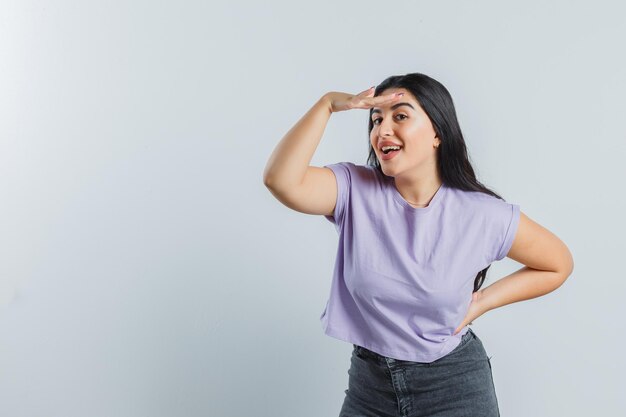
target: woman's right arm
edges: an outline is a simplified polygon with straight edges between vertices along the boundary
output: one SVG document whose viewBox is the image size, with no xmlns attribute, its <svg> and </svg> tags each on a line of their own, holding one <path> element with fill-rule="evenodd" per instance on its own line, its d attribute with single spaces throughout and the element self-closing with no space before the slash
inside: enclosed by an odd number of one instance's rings
<svg viewBox="0 0 626 417">
<path fill-rule="evenodd" d="M 310 109 L 285 135 L 277 145 L 271 155 L 265 168 L 263 175 L 264 184 L 277 199 L 286 206 L 297 211 L 310 214 L 323 214 L 332 215 L 336 203 L 337 191 L 337 186 L 334 174 L 329 168 L 323 168 L 308 166 L 317 148 L 332 113 L 331 101 L 325 93 Z"/>
<path fill-rule="evenodd" d="M 398 96 L 390 95 L 371 97 L 375 91 L 371 88 L 356 95 L 338 92 L 330 92 L 321 97 L 311 108 L 286 134 L 276 146 L 267 163 L 263 175 L 264 184 L 277 199 L 287 207 L 300 212 L 310 214 L 333 215 L 337 197 L 337 183 L 333 172 L 330 168 L 309 166 L 310 162 L 317 148 L 332 113 L 345 110 L 359 108 L 369 108 L 380 104 L 397 100 Z"/>
</svg>

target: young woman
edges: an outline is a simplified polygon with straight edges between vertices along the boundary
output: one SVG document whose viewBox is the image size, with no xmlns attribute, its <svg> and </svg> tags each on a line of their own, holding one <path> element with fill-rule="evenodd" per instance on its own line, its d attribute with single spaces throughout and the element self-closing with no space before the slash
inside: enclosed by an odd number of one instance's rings
<svg viewBox="0 0 626 417">
<path fill-rule="evenodd" d="M 334 224 L 340 237 L 329 300 L 320 318 L 325 334 L 353 344 L 348 386 L 340 416 L 500 416 L 489 358 L 480 339 L 467 325 L 486 312 L 508 304 L 541 296 L 558 288 L 573 271 L 573 257 L 564 242 L 521 212 L 519 205 L 507 202 L 476 180 L 450 94 L 442 84 L 422 73 L 389 77 L 380 84 L 356 95 L 332 91 L 322 96 L 277 145 L 264 170 L 264 182 L 273 195 L 286 206 L 303 213 L 323 215 Z M 366 166 L 343 162 L 317 167 L 309 165 L 331 114 L 350 109 L 368 109 L 369 155 Z M 481 286 L 491 263 L 506 256 L 526 266 L 481 290 Z"/>
</svg>

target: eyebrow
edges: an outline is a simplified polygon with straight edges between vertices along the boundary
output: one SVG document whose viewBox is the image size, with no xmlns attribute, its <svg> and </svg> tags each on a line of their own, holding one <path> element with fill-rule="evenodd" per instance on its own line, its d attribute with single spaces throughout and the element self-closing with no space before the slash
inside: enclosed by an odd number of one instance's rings
<svg viewBox="0 0 626 417">
<path fill-rule="evenodd" d="M 414 111 L 415 109 L 410 103 L 404 102 L 400 102 L 402 103 L 397 103 L 392 106 L 391 105 L 391 110 L 394 110 L 399 107 L 405 105 L 411 107 Z M 377 113 L 382 113 L 381 110 L 377 109 L 373 109 L 372 112 L 372 114 Z"/>
</svg>

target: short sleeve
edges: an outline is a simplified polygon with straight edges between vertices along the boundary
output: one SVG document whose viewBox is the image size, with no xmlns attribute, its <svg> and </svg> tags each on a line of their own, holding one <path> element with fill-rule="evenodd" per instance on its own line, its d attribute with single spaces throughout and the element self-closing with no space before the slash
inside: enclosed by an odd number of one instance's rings
<svg viewBox="0 0 626 417">
<path fill-rule="evenodd" d="M 493 243 L 489 246 L 491 251 L 490 255 L 490 261 L 498 261 L 506 257 L 511 248 L 519 225 L 520 217 L 520 205 L 509 203 L 499 199 L 492 213 L 492 218 L 490 222 L 493 226 L 491 237 Z"/>
<path fill-rule="evenodd" d="M 350 170 L 349 168 L 351 163 L 347 162 L 340 162 L 338 163 L 324 165 L 324 167 L 331 169 L 334 173 L 337 185 L 337 199 L 333 216 L 327 215 L 324 216 L 327 220 L 336 225 L 339 229 L 343 223 L 350 191 L 351 179 Z"/>
</svg>

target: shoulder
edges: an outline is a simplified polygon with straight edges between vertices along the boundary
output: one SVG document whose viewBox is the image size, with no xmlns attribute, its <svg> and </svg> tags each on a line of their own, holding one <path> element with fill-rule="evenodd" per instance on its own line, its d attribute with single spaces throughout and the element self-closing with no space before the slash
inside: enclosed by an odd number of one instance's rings
<svg viewBox="0 0 626 417">
<path fill-rule="evenodd" d="M 357 164 L 347 161 L 340 162 L 324 165 L 324 167 L 332 169 L 336 174 L 340 173 L 354 181 L 365 181 L 379 179 L 383 174 L 378 171 L 374 166 Z"/>
<path fill-rule="evenodd" d="M 375 169 L 373 166 L 356 164 L 352 162 L 348 161 L 341 161 L 343 162 L 338 162 L 325 165 L 325 167 L 339 167 L 348 170 L 352 172 L 362 172 L 371 171 Z"/>
<path fill-rule="evenodd" d="M 452 194 L 460 201 L 466 204 L 470 204 L 476 206 L 486 209 L 496 209 L 511 204 L 504 200 L 489 194 L 483 192 L 477 191 L 469 191 L 452 188 Z"/>
<path fill-rule="evenodd" d="M 484 221 L 496 219 L 511 220 L 509 219 L 519 213 L 519 205 L 504 200 L 489 194 L 478 191 L 469 191 L 451 188 L 449 194 L 446 204 L 455 207 L 456 215 L 468 217 L 475 220 L 483 219 Z"/>
</svg>

